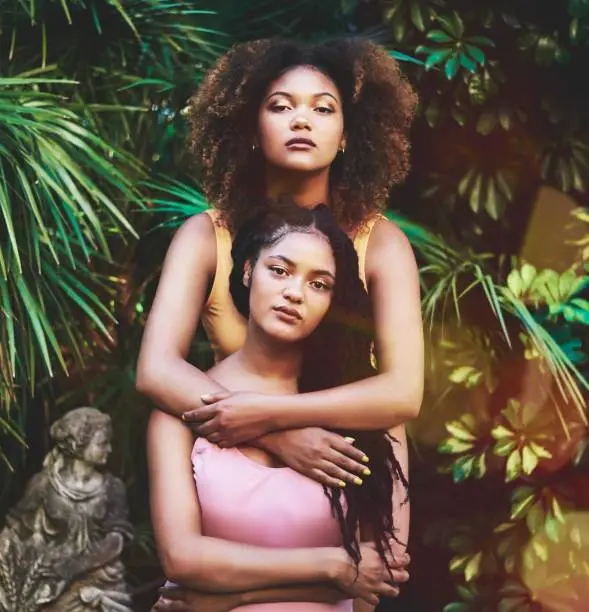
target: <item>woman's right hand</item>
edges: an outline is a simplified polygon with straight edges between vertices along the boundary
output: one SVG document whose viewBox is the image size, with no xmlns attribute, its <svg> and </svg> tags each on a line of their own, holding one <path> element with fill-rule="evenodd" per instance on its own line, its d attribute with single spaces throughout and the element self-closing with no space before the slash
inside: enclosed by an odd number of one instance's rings
<svg viewBox="0 0 589 612">
<path fill-rule="evenodd" d="M 287 465 L 298 472 L 328 487 L 342 487 L 342 482 L 358 484 L 367 469 L 367 459 L 362 451 L 353 445 L 353 440 L 318 427 L 309 427 L 305 428 L 273 432 L 264 436 L 255 442 L 260 447 L 277 456 Z"/>
<path fill-rule="evenodd" d="M 380 557 L 373 542 L 367 542 L 360 545 L 361 560 L 357 568 L 350 558 L 335 578 L 338 587 L 352 597 L 361 599 L 372 605 L 377 605 L 381 596 L 396 597 L 399 592 L 398 588 L 386 581 L 391 579 L 383 561 Z"/>
</svg>

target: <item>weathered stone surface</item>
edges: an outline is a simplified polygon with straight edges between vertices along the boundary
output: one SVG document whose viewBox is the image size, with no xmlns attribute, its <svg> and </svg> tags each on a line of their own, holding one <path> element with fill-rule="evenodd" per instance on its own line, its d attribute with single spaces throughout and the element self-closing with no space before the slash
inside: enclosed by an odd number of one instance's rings
<svg viewBox="0 0 589 612">
<path fill-rule="evenodd" d="M 132 537 L 123 483 L 111 474 L 101 471 L 111 451 L 112 431 L 110 417 L 94 408 L 79 408 L 69 412 L 53 424 L 49 432 L 56 445 L 45 458 L 43 469 L 30 480 L 23 497 L 7 516 L 7 524 L 0 534 L 0 611 L 5 612 L 87 612 L 99 610 L 106 612 L 131 612 L 131 598 L 124 577 L 124 567 L 119 558 L 124 546 Z"/>
</svg>

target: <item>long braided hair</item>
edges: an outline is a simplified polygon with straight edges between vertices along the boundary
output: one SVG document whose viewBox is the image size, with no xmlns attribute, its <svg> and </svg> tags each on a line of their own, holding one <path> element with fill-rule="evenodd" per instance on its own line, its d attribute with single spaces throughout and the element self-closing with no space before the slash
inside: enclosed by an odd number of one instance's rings
<svg viewBox="0 0 589 612">
<path fill-rule="evenodd" d="M 246 261 L 254 266 L 261 250 L 275 244 L 291 232 L 321 233 L 330 242 L 336 265 L 336 277 L 330 308 L 321 323 L 305 342 L 299 382 L 299 392 L 304 393 L 336 387 L 376 375 L 371 360 L 374 332 L 369 298 L 359 275 L 358 258 L 352 242 L 340 228 L 325 204 L 310 210 L 300 207 L 291 200 L 284 198 L 276 202 L 266 203 L 243 224 L 235 236 L 232 249 L 233 267 L 230 277 L 230 291 L 236 308 L 245 318 L 249 318 L 249 288 L 242 283 Z M 360 560 L 360 549 L 357 535 L 359 526 L 368 531 L 380 556 L 391 571 L 386 554 L 392 554 L 392 540 L 401 543 L 397 538 L 393 514 L 394 483 L 400 481 L 407 491 L 408 484 L 392 447 L 396 441 L 384 431 L 337 431 L 355 438 L 359 447 L 370 456 L 371 475 L 367 476 L 361 486 L 349 486 L 344 489 L 323 487 L 339 524 L 344 548 L 357 565 Z"/>
</svg>

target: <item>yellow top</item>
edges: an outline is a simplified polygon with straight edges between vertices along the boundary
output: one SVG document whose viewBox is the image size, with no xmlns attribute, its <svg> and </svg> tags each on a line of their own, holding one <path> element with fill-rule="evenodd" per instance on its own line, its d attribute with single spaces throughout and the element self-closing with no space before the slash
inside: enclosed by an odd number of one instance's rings
<svg viewBox="0 0 589 612">
<path fill-rule="evenodd" d="M 213 284 L 208 298 L 202 313 L 202 322 L 215 354 L 217 361 L 237 351 L 244 343 L 246 331 L 246 321 L 235 308 L 229 292 L 229 278 L 232 267 L 231 251 L 232 237 L 225 225 L 220 221 L 218 211 L 208 209 L 206 212 L 212 220 L 215 230 L 217 250 L 217 261 Z M 368 241 L 373 228 L 380 215 L 376 215 L 363 225 L 354 238 L 353 242 L 358 256 L 360 276 L 366 287 L 365 270 L 365 264 Z"/>
</svg>

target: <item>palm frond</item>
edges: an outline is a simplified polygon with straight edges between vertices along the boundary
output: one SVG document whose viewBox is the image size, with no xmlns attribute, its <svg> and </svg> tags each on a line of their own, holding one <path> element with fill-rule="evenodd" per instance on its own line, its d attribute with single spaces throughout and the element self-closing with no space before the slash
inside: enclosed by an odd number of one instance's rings
<svg viewBox="0 0 589 612">
<path fill-rule="evenodd" d="M 448 304 L 452 304 L 456 317 L 460 321 L 460 300 L 470 291 L 476 287 L 482 288 L 490 308 L 498 320 L 506 342 L 511 346 L 506 324 L 506 317 L 514 317 L 531 338 L 538 353 L 549 369 L 565 401 L 573 401 L 584 423 L 588 423 L 585 413 L 586 406 L 580 387 L 589 389 L 589 383 L 546 329 L 534 318 L 524 302 L 515 297 L 511 292 L 496 282 L 491 274 L 485 271 L 484 264 L 485 258 L 467 253 L 459 253 L 441 239 L 424 228 L 397 214 L 389 213 L 388 217 L 404 231 L 424 263 L 420 269 L 422 275 L 430 279 L 424 288 L 423 307 L 425 317 L 430 321 L 430 329 L 439 318 L 443 322 Z"/>
<path fill-rule="evenodd" d="M 165 215 L 165 219 L 156 227 L 177 227 L 189 217 L 200 213 L 209 208 L 209 205 L 201 191 L 196 184 L 163 176 L 155 180 L 147 182 L 145 185 L 153 195 L 149 200 L 149 206 L 145 210 L 151 214 L 158 215 Z"/>
<path fill-rule="evenodd" d="M 460 252 L 454 249 L 445 241 L 422 226 L 412 222 L 399 214 L 388 212 L 387 217 L 398 225 L 404 232 L 424 263 L 421 268 L 423 276 L 434 275 L 434 284 L 425 288 L 423 302 L 424 313 L 431 327 L 441 305 L 443 318 L 446 305 L 450 299 L 456 315 L 460 320 L 460 298 L 479 285 L 483 290 L 490 308 L 498 321 L 507 344 L 511 347 L 511 342 L 503 314 L 496 285 L 491 275 L 485 273 L 483 266 L 484 257 Z M 467 278 L 466 284 L 460 280 Z M 458 286 L 463 287 L 459 292 Z"/>
<path fill-rule="evenodd" d="M 40 79 L 0 79 L 0 233 L 8 238 L 0 244 L 0 308 L 5 325 L 0 326 L 0 368 L 9 387 L 22 386 L 32 395 L 40 378 L 54 375 L 57 367 L 66 372 L 69 356 L 64 348 L 69 346 L 72 354 L 81 356 L 84 340 L 79 315 L 103 334 L 108 335 L 106 323 L 112 316 L 99 297 L 108 287 L 88 266 L 93 257 L 110 258 L 108 238 L 115 233 L 123 237 L 136 235 L 124 211 L 142 204 L 134 182 L 142 176 L 142 166 L 128 153 L 114 148 L 91 130 L 82 117 L 69 108 L 63 97 L 36 91 Z M 2 408 L 7 409 L 8 400 L 2 399 Z M 5 393 L 6 397 L 14 395 L 9 388 Z"/>
</svg>

